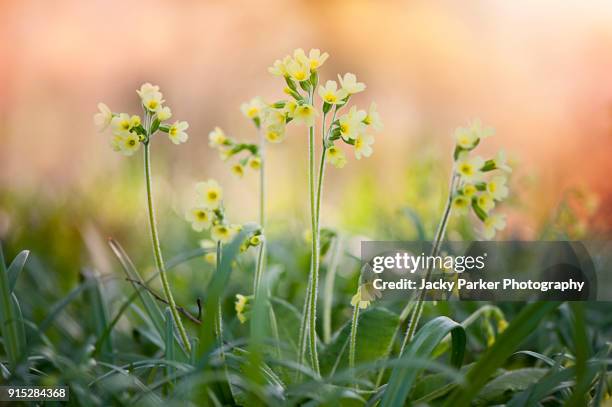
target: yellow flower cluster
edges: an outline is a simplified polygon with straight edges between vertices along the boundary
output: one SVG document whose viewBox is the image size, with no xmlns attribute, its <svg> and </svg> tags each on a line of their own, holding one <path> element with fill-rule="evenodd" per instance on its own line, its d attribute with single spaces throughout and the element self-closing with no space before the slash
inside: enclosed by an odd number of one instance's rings
<svg viewBox="0 0 612 407">
<path fill-rule="evenodd" d="M 214 148 L 218 149 L 221 159 L 224 161 L 236 156 L 241 156 L 236 163 L 232 165 L 232 171 L 237 177 L 242 177 L 245 172 L 245 168 L 249 168 L 256 171 L 260 170 L 261 166 L 261 157 L 259 153 L 259 148 L 256 144 L 244 143 L 239 142 L 232 138 L 228 137 L 220 127 L 215 127 L 215 129 L 209 133 L 209 145 Z"/>
<path fill-rule="evenodd" d="M 141 143 L 148 143 L 150 139 L 158 130 L 168 134 L 169 139 L 175 144 L 180 144 L 186 142 L 188 138 L 186 131 L 190 125 L 184 121 L 176 121 L 171 124 L 163 123 L 172 117 L 170 108 L 163 105 L 165 101 L 159 87 L 146 82 L 136 92 L 140 98 L 144 114 L 144 120 L 139 116 L 126 113 L 113 113 L 105 103 L 98 103 L 99 112 L 94 115 L 94 122 L 99 131 L 103 131 L 110 127 L 112 132 L 111 147 L 115 150 L 127 156 L 133 155 L 140 147 Z"/>
<path fill-rule="evenodd" d="M 241 324 L 244 324 L 247 320 L 247 313 L 250 309 L 250 303 L 253 296 L 245 296 L 241 294 L 236 294 L 235 309 L 237 317 Z"/>
<path fill-rule="evenodd" d="M 508 195 L 507 179 L 506 175 L 497 175 L 489 177 L 488 173 L 494 170 L 500 170 L 506 173 L 510 173 L 511 169 L 507 163 L 504 152 L 500 151 L 494 158 L 486 160 L 479 156 L 474 156 L 470 154 L 480 143 L 482 139 L 488 137 L 494 133 L 493 129 L 483 127 L 480 121 L 476 120 L 466 127 L 458 127 L 454 133 L 456 144 L 454 155 L 455 161 L 455 173 L 458 181 L 453 199 L 453 209 L 460 213 L 467 213 L 471 209 L 483 224 L 482 236 L 487 239 L 493 239 L 496 232 L 504 229 L 506 225 L 505 215 L 491 213 L 498 203 L 505 199 Z"/>
<path fill-rule="evenodd" d="M 205 240 L 201 244 L 203 248 L 213 248 L 217 242 L 222 244 L 229 243 L 243 229 L 242 225 L 229 223 L 226 218 L 223 206 L 223 190 L 216 180 L 210 179 L 206 181 L 197 183 L 195 188 L 196 192 L 196 205 L 186 212 L 185 217 L 195 231 L 200 232 L 206 230 L 210 230 L 210 237 L 212 241 Z M 241 247 L 241 249 L 245 250 L 252 246 L 258 246 L 261 242 L 263 238 L 259 229 L 251 233 Z M 208 261 L 213 263 L 216 261 L 216 257 L 209 253 L 205 258 Z"/>
<path fill-rule="evenodd" d="M 339 111 L 347 105 L 351 96 L 365 90 L 366 84 L 357 81 L 357 77 L 352 73 L 338 75 L 338 82 L 330 80 L 318 87 L 318 70 L 328 58 L 328 54 L 314 48 L 307 54 L 301 49 L 296 49 L 292 55 L 285 56 L 282 60 L 276 60 L 269 70 L 272 74 L 284 77 L 286 84 L 284 92 L 293 98 L 289 100 L 282 100 L 270 105 L 262 104 L 258 105 L 252 101 L 242 109 L 248 117 L 255 118 L 255 112 L 252 117 L 248 115 L 256 111 L 259 105 L 258 126 L 260 124 L 268 141 L 279 141 L 285 138 L 286 124 L 292 121 L 313 127 L 319 114 L 315 106 L 314 100 L 315 90 L 322 101 L 323 127 L 325 127 L 325 116 L 333 109 L 331 124 L 323 136 L 328 155 L 326 160 L 340 169 L 348 162 L 342 149 L 335 145 L 335 141 L 341 141 L 353 147 L 356 158 L 369 157 L 373 151 L 374 136 L 368 134 L 368 130 L 381 131 L 383 125 L 375 103 L 371 104 L 368 111 L 358 110 L 356 106 L 351 107 L 348 113 L 338 116 Z"/>
</svg>

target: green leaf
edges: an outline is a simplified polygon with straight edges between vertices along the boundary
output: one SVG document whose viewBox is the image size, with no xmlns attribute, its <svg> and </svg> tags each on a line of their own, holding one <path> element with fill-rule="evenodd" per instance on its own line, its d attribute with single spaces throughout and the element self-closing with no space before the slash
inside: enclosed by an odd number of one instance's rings
<svg viewBox="0 0 612 407">
<path fill-rule="evenodd" d="M 477 401 L 485 405 L 504 403 L 514 393 L 519 392 L 524 390 L 541 379 L 549 370 L 542 368 L 524 368 L 506 372 L 496 377 L 485 385 L 479 394 Z"/>
<path fill-rule="evenodd" d="M 165 349 L 165 359 L 170 362 L 176 360 L 175 353 L 176 355 L 174 344 L 174 324 L 171 310 L 168 306 L 165 311 L 166 321 L 166 326 Z M 171 376 L 175 373 L 175 368 L 169 363 L 166 370 L 167 372 L 167 376 Z"/>
<path fill-rule="evenodd" d="M 419 358 L 429 358 L 433 351 L 444 338 L 450 333 L 452 336 L 452 341 L 453 345 L 451 355 L 451 364 L 458 368 L 462 365 L 465 349 L 466 337 L 464 328 L 458 323 L 446 317 L 437 317 L 426 324 L 421 328 L 406 348 L 401 358 L 408 361 Z M 398 365 L 392 371 L 388 385 L 385 391 L 381 405 L 383 407 L 404 405 L 417 376 L 422 369 L 409 368 L 405 366 Z"/>
<path fill-rule="evenodd" d="M 378 360 L 384 356 L 391 340 L 392 340 L 398 321 L 398 316 L 394 313 L 383 308 L 377 307 L 373 307 L 359 314 L 359 318 L 356 345 L 356 364 Z M 336 370 L 340 370 L 348 367 L 348 344 L 351 327 L 351 321 L 349 320 L 338 330 L 329 343 L 320 354 L 320 366 L 322 374 L 328 374 Z"/>
<path fill-rule="evenodd" d="M 102 337 L 108 325 L 108 314 L 105 302 L 104 301 L 99 280 L 94 276 L 86 276 L 87 280 L 93 282 L 88 285 L 87 294 L 87 301 L 91 306 L 91 320 L 93 321 L 95 333 L 97 338 Z M 104 355 L 107 359 L 112 361 L 114 352 L 112 344 L 112 339 L 110 336 L 106 336 L 100 347 Z"/>
<path fill-rule="evenodd" d="M 526 306 L 516 317 L 502 334 L 497 337 L 493 346 L 488 349 L 480 359 L 466 375 L 466 385 L 455 390 L 446 402 L 445 406 L 469 405 L 496 370 L 511 356 L 528 335 L 532 333 L 546 315 L 561 304 L 557 302 L 536 302 Z"/>
<path fill-rule="evenodd" d="M 9 282 L 10 291 L 13 292 L 20 272 L 21 272 L 26 262 L 30 252 L 28 250 L 24 250 L 19 253 L 11 263 L 7 269 Z"/>
<path fill-rule="evenodd" d="M 23 324 L 18 308 L 15 303 L 10 289 L 8 271 L 5 263 L 1 244 L 0 247 L 0 330 L 4 343 L 5 351 L 8 357 L 11 367 L 15 368 L 21 357 L 24 349 L 22 340 Z"/>
</svg>

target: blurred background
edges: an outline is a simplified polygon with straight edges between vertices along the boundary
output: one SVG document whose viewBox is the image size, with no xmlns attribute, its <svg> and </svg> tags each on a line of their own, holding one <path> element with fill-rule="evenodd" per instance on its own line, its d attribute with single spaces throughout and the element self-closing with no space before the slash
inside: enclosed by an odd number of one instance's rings
<svg viewBox="0 0 612 407">
<path fill-rule="evenodd" d="M 478 148 L 485 157 L 503 147 L 514 162 L 511 198 L 502 208 L 509 216 L 509 226 L 499 238 L 538 239 L 600 237 L 609 233 L 612 222 L 612 159 L 612 3 L 605 1 L 483 1 L 479 2 L 373 1 L 133 1 L 2 1 L 0 9 L 0 236 L 12 254 L 20 248 L 38 249 L 57 270 L 75 271 L 74 256 L 84 256 L 84 245 L 104 244 L 100 236 L 123 238 L 128 251 L 148 243 L 140 154 L 127 158 L 110 151 L 108 134 L 97 134 L 91 119 L 101 100 L 114 110 L 140 114 L 136 90 L 144 81 L 159 85 L 176 119 L 190 122 L 188 145 L 176 146 L 161 138 L 153 147 L 156 196 L 164 243 L 169 248 L 197 246 L 197 239 L 182 215 L 196 181 L 216 177 L 227 191 L 226 205 L 233 222 L 256 220 L 257 177 L 253 173 L 237 180 L 208 145 L 208 132 L 219 125 L 232 137 L 256 141 L 253 125 L 240 114 L 239 105 L 257 94 L 271 101 L 282 97 L 283 81 L 269 74 L 266 67 L 296 48 L 319 48 L 332 55 L 322 68 L 322 80 L 335 79 L 337 73 L 354 72 L 369 88 L 355 99 L 362 109 L 375 100 L 385 124 L 370 159 L 357 161 L 352 156 L 344 170 L 329 169 L 322 216 L 324 225 L 376 239 L 414 239 L 414 225 L 402 216 L 402 207 L 416 210 L 431 235 L 443 204 L 451 160 L 453 128 L 476 118 L 496 128 L 496 135 Z M 297 127 L 283 143 L 269 147 L 269 211 L 271 234 L 307 229 L 307 135 Z M 148 246 L 140 250 L 149 262 Z"/>
</svg>

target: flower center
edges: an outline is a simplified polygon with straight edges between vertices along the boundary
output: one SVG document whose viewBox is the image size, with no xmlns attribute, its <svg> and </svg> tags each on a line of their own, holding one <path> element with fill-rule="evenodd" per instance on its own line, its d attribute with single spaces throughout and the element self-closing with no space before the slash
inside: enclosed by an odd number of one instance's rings
<svg viewBox="0 0 612 407">
<path fill-rule="evenodd" d="M 217 192 L 215 191 L 209 191 L 208 194 L 208 198 L 211 200 L 216 200 L 218 196 Z"/>
</svg>

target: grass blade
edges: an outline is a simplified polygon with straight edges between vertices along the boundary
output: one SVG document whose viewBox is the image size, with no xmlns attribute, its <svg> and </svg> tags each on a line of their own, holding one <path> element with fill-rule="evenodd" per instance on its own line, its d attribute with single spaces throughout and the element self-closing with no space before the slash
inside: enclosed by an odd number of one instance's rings
<svg viewBox="0 0 612 407">
<path fill-rule="evenodd" d="M 535 302 L 525 307 L 514 319 L 508 327 L 496 340 L 493 346 L 488 349 L 485 353 L 466 375 L 466 385 L 455 390 L 446 402 L 445 406 L 469 405 L 481 389 L 487 382 L 494 372 L 514 353 L 516 348 L 520 345 L 527 336 L 532 333 L 544 317 L 550 312 L 558 307 L 561 304 L 557 302 Z"/>
<path fill-rule="evenodd" d="M 10 291 L 13 292 L 20 273 L 25 265 L 30 252 L 27 250 L 23 250 L 25 251 L 20 252 L 11 263 L 7 269 Z"/>
<path fill-rule="evenodd" d="M 452 336 L 452 342 L 451 363 L 457 368 L 461 366 L 465 350 L 466 336 L 464 328 L 458 323 L 446 317 L 439 317 L 432 320 L 423 326 L 407 347 L 401 359 L 409 360 L 417 358 L 428 358 L 441 341 L 450 333 Z M 410 391 L 418 374 L 422 369 L 407 368 L 403 366 L 396 366 L 393 370 L 381 404 L 382 407 L 397 406 L 404 405 Z"/>
<path fill-rule="evenodd" d="M 21 336 L 19 327 L 21 319 L 17 314 L 17 310 L 11 293 L 8 274 L 1 245 L 0 246 L 0 330 L 4 341 L 4 345 L 11 367 L 15 367 L 21 358 L 23 350 Z"/>
</svg>

